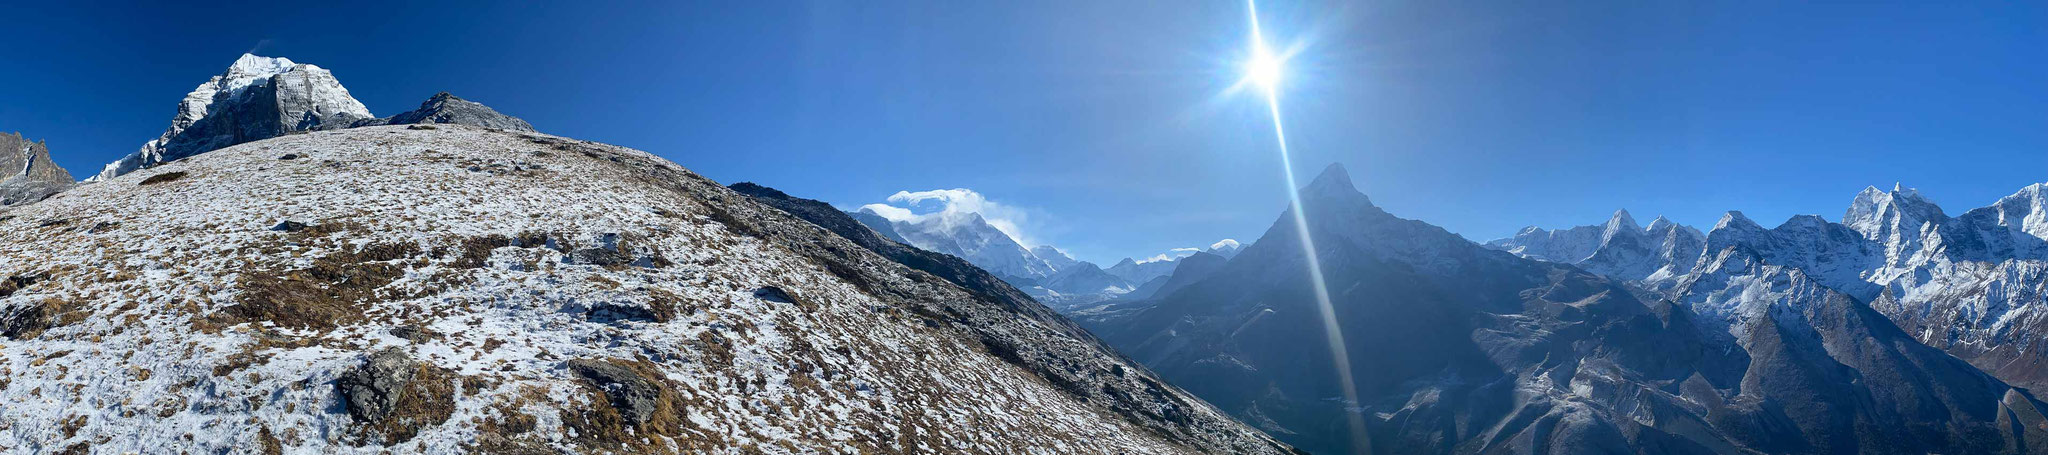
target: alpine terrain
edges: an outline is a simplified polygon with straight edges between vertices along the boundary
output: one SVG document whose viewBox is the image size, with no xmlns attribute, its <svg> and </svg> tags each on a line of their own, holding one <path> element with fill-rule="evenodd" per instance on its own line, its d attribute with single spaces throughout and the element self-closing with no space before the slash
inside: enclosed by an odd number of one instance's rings
<svg viewBox="0 0 2048 455">
<path fill-rule="evenodd" d="M 1282 452 L 1286 449 L 1131 365 L 1043 307 L 994 300 L 902 264 L 643 152 L 537 134 L 446 125 L 368 127 L 281 137 L 218 150 L 84 187 L 0 214 L 0 275 L 5 277 L 0 355 L 1 445 L 35 451 L 226 451 L 231 449 L 531 452 L 737 451 L 1142 452 Z"/>
<path fill-rule="evenodd" d="M 1301 190 L 1302 205 L 1343 344 L 1332 347 L 1327 334 L 1292 212 L 1283 215 L 1259 240 L 1214 270 L 1198 271 L 1180 287 L 1083 315 L 1083 323 L 1123 352 L 1208 401 L 1291 444 L 1318 453 L 2048 453 L 2048 419 L 2033 396 L 1903 332 L 1868 302 L 1830 288 L 1819 274 L 1772 263 L 1768 252 L 1709 240 L 1703 257 L 1658 294 L 1569 265 L 1531 259 L 1488 248 L 1426 223 L 1393 217 L 1352 187 L 1343 169 L 1334 165 Z M 1687 256 L 1689 231 L 1662 223 L 1639 228 L 1624 215 L 1601 229 L 1531 237 L 1555 242 L 1525 246 L 1524 254 L 1601 255 L 1585 245 L 1631 245 L 1633 257 Z M 1613 269 L 1642 274 L 1643 268 L 1617 255 Z"/>
<path fill-rule="evenodd" d="M 371 118 L 325 70 L 280 59 L 246 56 L 185 100 L 170 132 L 87 183 L 33 202 L 0 209 L 0 403 L 0 451 L 32 453 L 446 453 L 1290 453 L 1290 448 L 1167 383 L 1004 282 L 956 258 L 901 246 L 827 206 L 760 188 L 732 190 L 645 152 L 532 132 L 527 123 L 444 93 L 392 118 Z M 47 159 L 28 159 L 33 174 Z"/>
</svg>

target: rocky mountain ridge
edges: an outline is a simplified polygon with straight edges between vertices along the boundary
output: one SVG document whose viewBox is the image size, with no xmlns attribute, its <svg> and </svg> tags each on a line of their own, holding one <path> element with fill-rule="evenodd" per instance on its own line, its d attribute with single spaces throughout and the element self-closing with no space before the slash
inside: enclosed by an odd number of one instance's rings
<svg viewBox="0 0 2048 455">
<path fill-rule="evenodd" d="M 2048 386 L 2048 307 L 2048 211 L 2047 184 L 2035 184 L 1983 207 L 1952 217 L 1920 192 L 1900 185 L 1887 192 L 1871 186 L 1855 195 L 1839 224 L 1814 215 L 1796 216 L 1774 228 L 1764 228 L 1738 211 L 1729 212 L 1706 234 L 1705 251 L 1713 252 L 1738 247 L 1767 264 L 1794 269 L 1825 287 L 1871 305 L 1924 343 L 1945 350 L 2005 380 L 2030 387 Z M 1681 274 L 1643 275 L 1618 274 L 1580 263 L 1582 267 L 1656 290 L 1669 290 L 1680 282 Z M 1656 268 L 1692 271 L 1708 266 L 1711 256 L 1692 260 L 1653 257 Z M 1510 251 L 1525 246 L 1521 236 L 1489 244 Z"/>
<path fill-rule="evenodd" d="M 47 145 L 43 142 L 32 142 L 18 133 L 10 134 L 0 134 L 0 173 L 0 208 L 38 201 L 62 191 L 76 183 L 70 174 L 52 161 Z"/>
</svg>

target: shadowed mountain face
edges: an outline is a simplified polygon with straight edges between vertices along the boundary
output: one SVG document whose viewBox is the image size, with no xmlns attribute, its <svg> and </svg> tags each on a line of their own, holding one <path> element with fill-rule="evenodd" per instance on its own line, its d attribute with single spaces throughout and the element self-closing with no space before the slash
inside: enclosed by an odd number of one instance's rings
<svg viewBox="0 0 2048 455">
<path fill-rule="evenodd" d="M 1366 444 L 1373 453 L 1975 453 L 2039 451 L 2048 441 L 2024 423 L 2041 422 L 2038 402 L 1940 351 L 1919 344 L 1860 301 L 1819 286 L 1793 271 L 1745 268 L 1738 250 L 1723 252 L 1722 273 L 1700 273 L 1681 285 L 1673 302 L 1574 267 L 1536 261 L 1485 248 L 1434 226 L 1391 216 L 1352 189 L 1341 168 L 1332 167 L 1302 191 L 1303 205 L 1345 343 L 1335 350 L 1327 341 L 1292 214 L 1283 214 L 1261 239 L 1208 277 L 1134 305 L 1138 308 L 1086 322 L 1105 340 L 1206 400 L 1312 453 L 1345 453 Z M 1348 359 L 1359 399 L 1347 404 L 1332 355 Z M 1363 417 L 1366 435 L 1349 434 L 1349 413 Z M 1701 306 L 1727 309 L 1698 315 Z"/>
</svg>

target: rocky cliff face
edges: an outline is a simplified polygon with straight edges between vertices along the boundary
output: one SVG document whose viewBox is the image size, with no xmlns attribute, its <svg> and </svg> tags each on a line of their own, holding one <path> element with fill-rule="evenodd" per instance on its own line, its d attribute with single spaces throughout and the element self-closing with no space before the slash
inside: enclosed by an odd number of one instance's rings
<svg viewBox="0 0 2048 455">
<path fill-rule="evenodd" d="M 72 186 L 76 183 L 71 175 L 52 161 L 46 145 L 40 142 L 32 142 L 18 134 L 0 134 L 0 207 L 4 207 L 38 201 Z"/>
<path fill-rule="evenodd" d="M 291 135 L 225 148 L 81 187 L 58 198 L 0 213 L 0 403 L 0 446 L 27 452 L 193 452 L 611 453 L 798 452 L 1275 453 L 1287 450 L 1123 361 L 1041 307 L 1005 302 L 878 254 L 859 244 L 643 152 L 551 136 L 450 125 L 429 130 L 387 126 Z"/>
<path fill-rule="evenodd" d="M 158 138 L 147 143 L 137 152 L 108 165 L 89 181 L 105 180 L 155 165 L 242 143 L 335 125 L 344 125 L 373 117 L 326 69 L 285 59 L 244 54 L 224 72 L 199 85 L 182 100 L 169 128 Z"/>
</svg>

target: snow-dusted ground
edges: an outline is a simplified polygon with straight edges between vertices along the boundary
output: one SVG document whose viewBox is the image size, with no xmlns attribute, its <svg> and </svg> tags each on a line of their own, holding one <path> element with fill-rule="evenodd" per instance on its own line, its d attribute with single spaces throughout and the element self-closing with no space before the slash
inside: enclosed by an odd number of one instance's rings
<svg viewBox="0 0 2048 455">
<path fill-rule="evenodd" d="M 816 261 L 730 225 L 722 205 L 742 196 L 682 192 L 711 185 L 660 185 L 631 164 L 671 165 L 643 152 L 546 136 L 450 126 L 424 131 L 392 126 L 300 134 L 235 146 L 75 189 L 46 201 L 0 212 L 0 288 L 0 398 L 0 452 L 245 453 L 660 451 L 700 452 L 1163 453 L 1187 451 L 994 355 L 960 328 L 893 304 Z M 423 377 L 453 394 L 452 409 L 426 409 L 415 436 L 387 447 L 380 432 L 352 417 L 335 380 L 385 348 L 397 348 L 422 362 Z M 598 359 L 659 375 L 661 405 L 646 425 L 623 423 L 603 388 L 564 367 L 571 359 Z M 308 228 L 274 230 L 287 220 Z"/>
</svg>

